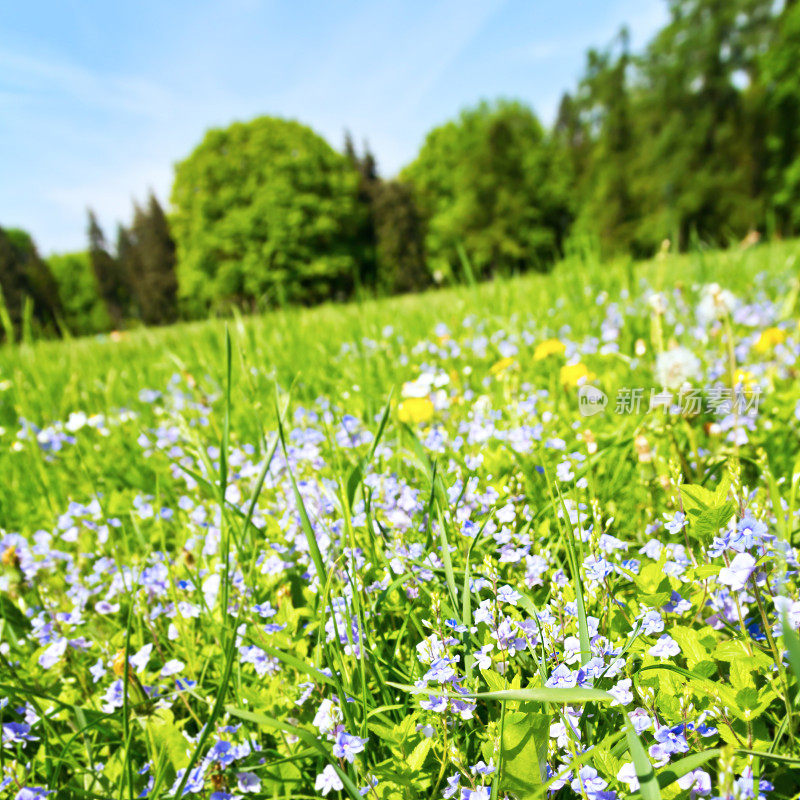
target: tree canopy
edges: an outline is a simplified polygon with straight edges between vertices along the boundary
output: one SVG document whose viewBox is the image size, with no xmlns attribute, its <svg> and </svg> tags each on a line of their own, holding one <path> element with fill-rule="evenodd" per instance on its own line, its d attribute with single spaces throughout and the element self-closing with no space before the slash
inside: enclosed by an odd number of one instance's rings
<svg viewBox="0 0 800 800">
<path fill-rule="evenodd" d="M 450 272 L 456 270 L 460 261 L 459 251 L 462 247 L 479 275 L 531 267 L 544 269 L 557 255 L 566 226 L 568 212 L 567 199 L 557 173 L 559 159 L 541 124 L 529 108 L 518 102 L 497 101 L 466 110 L 455 120 L 436 128 L 429 133 L 415 161 L 402 172 L 401 177 L 411 185 L 427 225 L 426 248 L 431 268 Z"/>
<path fill-rule="evenodd" d="M 247 123 L 237 123 L 223 130 L 211 130 L 188 158 L 177 165 L 173 193 L 173 231 L 177 245 L 181 296 L 190 308 L 207 308 L 231 302 L 253 305 L 265 299 L 308 302 L 351 292 L 358 274 L 355 253 L 356 238 L 364 211 L 357 199 L 359 176 L 354 166 L 313 131 L 297 122 L 262 116 Z"/>
</svg>

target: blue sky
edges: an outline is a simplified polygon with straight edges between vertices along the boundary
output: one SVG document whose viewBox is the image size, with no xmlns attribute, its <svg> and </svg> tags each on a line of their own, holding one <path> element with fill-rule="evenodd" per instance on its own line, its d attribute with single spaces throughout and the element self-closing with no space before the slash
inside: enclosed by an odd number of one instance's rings
<svg viewBox="0 0 800 800">
<path fill-rule="evenodd" d="M 355 0 L 224 0 L 102 0 L 30 0 L 4 4 L 0 17 L 0 226 L 29 229 L 44 254 L 85 247 L 85 208 L 94 207 L 112 239 L 116 222 L 129 220 L 133 198 L 143 198 L 150 186 L 163 202 L 168 200 L 174 163 L 189 153 L 207 128 L 264 114 L 292 117 L 312 126 L 339 149 L 347 127 L 357 141 L 368 139 L 384 174 L 391 175 L 413 158 L 427 131 L 482 98 L 511 97 L 529 102 L 545 122 L 552 122 L 562 90 L 572 88 L 582 72 L 586 48 L 607 44 L 623 23 L 629 25 L 634 47 L 644 44 L 666 19 L 665 0 L 418 0 L 359 2 Z"/>
</svg>

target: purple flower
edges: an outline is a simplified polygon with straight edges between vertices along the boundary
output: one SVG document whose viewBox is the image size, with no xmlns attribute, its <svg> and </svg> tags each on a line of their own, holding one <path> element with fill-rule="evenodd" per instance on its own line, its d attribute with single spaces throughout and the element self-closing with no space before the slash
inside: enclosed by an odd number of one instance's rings
<svg viewBox="0 0 800 800">
<path fill-rule="evenodd" d="M 561 664 L 554 670 L 545 685 L 549 687 L 566 688 L 575 687 L 577 683 L 577 674 L 572 671 L 565 664 Z"/>
<path fill-rule="evenodd" d="M 30 725 L 23 723 L 10 722 L 3 725 L 2 730 L 2 740 L 3 744 L 18 743 L 22 743 L 28 741 L 36 741 L 37 737 L 30 734 Z"/>
<path fill-rule="evenodd" d="M 216 762 L 223 766 L 227 766 L 233 762 L 235 758 L 232 745 L 229 741 L 219 740 L 213 746 L 209 752 L 207 757 L 208 761 Z"/>
<path fill-rule="evenodd" d="M 51 793 L 42 788 L 36 787 L 23 787 L 16 795 L 15 800 L 40 800 L 46 797 Z"/>
<path fill-rule="evenodd" d="M 603 791 L 607 786 L 607 782 L 599 776 L 598 771 L 592 767 L 587 765 L 580 768 L 576 777 L 571 782 L 571 788 L 578 793 L 584 793 L 592 800 L 596 797 L 598 793 Z"/>
<path fill-rule="evenodd" d="M 643 634 L 650 635 L 664 631 L 664 623 L 660 614 L 656 611 L 648 611 L 642 616 Z"/>
<path fill-rule="evenodd" d="M 459 789 L 459 775 L 456 774 L 447 779 L 447 786 L 442 793 L 444 800 L 447 800 L 455 794 Z"/>
<path fill-rule="evenodd" d="M 608 575 L 614 572 L 614 566 L 605 559 L 594 556 L 590 556 L 585 559 L 583 563 L 585 569 L 587 580 L 602 581 Z"/>
<path fill-rule="evenodd" d="M 180 673 L 185 667 L 184 663 L 176 659 L 172 659 L 164 665 L 160 673 L 160 677 L 168 677 Z"/>
<path fill-rule="evenodd" d="M 491 796 L 491 791 L 490 787 L 485 786 L 481 786 L 473 790 L 465 788 L 462 788 L 461 793 L 461 800 L 490 800 Z"/>
<path fill-rule="evenodd" d="M 509 585 L 503 585 L 498 589 L 497 596 L 498 601 L 511 604 L 512 605 L 516 605 L 522 595 Z"/>
<path fill-rule="evenodd" d="M 337 733 L 333 749 L 333 755 L 339 758 L 343 758 L 350 763 L 353 763 L 357 754 L 363 752 L 365 743 L 366 744 L 368 739 L 349 734 L 342 730 Z"/>
<path fill-rule="evenodd" d="M 705 796 L 710 794 L 712 788 L 710 775 L 701 769 L 696 769 L 679 778 L 677 782 L 680 788 L 684 791 L 691 790 L 690 795 L 692 799 L 698 796 Z"/>
<path fill-rule="evenodd" d="M 663 634 L 653 646 L 648 650 L 649 654 L 657 658 L 667 658 L 678 655 L 681 651 L 680 647 L 675 640 L 667 634 Z"/>
<path fill-rule="evenodd" d="M 748 513 L 737 525 L 736 532 L 731 539 L 731 547 L 735 550 L 741 552 L 774 539 L 774 536 L 769 535 L 767 526 L 762 522 L 754 518 Z"/>
<path fill-rule="evenodd" d="M 615 686 L 610 688 L 608 692 L 614 699 L 613 705 L 629 705 L 633 700 L 633 695 L 631 691 L 632 681 L 630 678 L 620 680 Z"/>
<path fill-rule="evenodd" d="M 244 793 L 251 792 L 259 792 L 261 787 L 261 782 L 259 777 L 255 774 L 251 772 L 243 772 L 241 773 L 237 773 L 237 783 L 239 791 Z"/>
<path fill-rule="evenodd" d="M 684 528 L 687 523 L 686 522 L 685 513 L 678 511 L 671 520 L 666 522 L 664 528 L 672 534 L 678 534 Z"/>
<path fill-rule="evenodd" d="M 447 698 L 440 696 L 429 695 L 429 699 L 420 701 L 420 707 L 435 713 L 442 713 L 446 711 L 447 707 Z"/>
<path fill-rule="evenodd" d="M 48 670 L 60 661 L 66 651 L 67 641 L 64 637 L 56 640 L 51 644 L 47 648 L 39 657 L 38 662 L 43 669 Z"/>
</svg>

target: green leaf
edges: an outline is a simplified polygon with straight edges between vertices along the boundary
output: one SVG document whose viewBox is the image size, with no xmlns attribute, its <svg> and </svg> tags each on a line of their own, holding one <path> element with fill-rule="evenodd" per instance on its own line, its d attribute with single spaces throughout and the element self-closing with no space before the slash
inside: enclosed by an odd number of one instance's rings
<svg viewBox="0 0 800 800">
<path fill-rule="evenodd" d="M 513 792 L 519 800 L 525 800 L 539 796 L 541 786 L 546 779 L 546 764 L 551 716 L 547 714 L 518 712 L 505 715 L 502 730 L 503 765 L 500 781 L 503 791 Z"/>
<path fill-rule="evenodd" d="M 259 712 L 253 712 L 229 705 L 224 708 L 231 715 L 258 725 L 292 734 L 309 746 L 313 748 L 331 763 L 342 781 L 347 792 L 353 800 L 360 800 L 361 796 L 358 789 L 348 775 L 340 768 L 337 760 L 314 734 L 307 730 Z"/>
<path fill-rule="evenodd" d="M 680 487 L 680 491 L 684 512 L 690 519 L 698 517 L 703 511 L 716 505 L 716 498 L 715 493 L 699 485 L 685 484 Z"/>
<path fill-rule="evenodd" d="M 432 739 L 425 737 L 415 747 L 408 759 L 408 764 L 411 769 L 418 772 L 422 767 L 431 749 L 433 743 Z"/>
<path fill-rule="evenodd" d="M 791 627 L 788 617 L 785 613 L 782 616 L 782 631 L 784 644 L 787 649 L 790 666 L 795 675 L 796 680 L 800 683 L 800 637 L 796 631 Z M 796 702 L 800 701 L 800 692 L 796 696 Z"/>
<path fill-rule="evenodd" d="M 570 704 L 596 701 L 601 702 L 609 702 L 613 700 L 612 696 L 606 692 L 598 689 L 575 687 L 571 688 L 537 687 L 462 694 L 456 694 L 437 689 L 428 689 L 420 690 L 414 686 L 387 682 L 392 686 L 412 694 L 421 694 L 433 696 L 448 696 L 489 700 L 545 703 Z"/>
<path fill-rule="evenodd" d="M 629 751 L 632 757 L 637 777 L 640 785 L 639 790 L 641 797 L 645 800 L 661 800 L 660 788 L 652 765 L 640 738 L 627 715 L 625 715 L 626 735 Z"/>
<path fill-rule="evenodd" d="M 169 758 L 171 764 L 176 771 L 185 766 L 188 761 L 187 742 L 180 729 L 175 723 L 173 713 L 168 709 L 158 708 L 144 721 L 144 726 L 150 734 L 158 750 L 164 750 Z"/>
<path fill-rule="evenodd" d="M 657 776 L 658 784 L 662 790 L 674 783 L 680 778 L 688 774 L 717 756 L 722 752 L 720 748 L 711 748 L 701 752 L 690 755 L 675 762 L 665 769 L 660 771 Z"/>
<path fill-rule="evenodd" d="M 720 506 L 708 508 L 701 512 L 697 518 L 694 525 L 694 529 L 697 536 L 703 539 L 710 539 L 717 535 L 720 529 L 724 527 L 729 523 L 735 512 L 735 504 L 731 501 L 727 501 Z"/>
</svg>

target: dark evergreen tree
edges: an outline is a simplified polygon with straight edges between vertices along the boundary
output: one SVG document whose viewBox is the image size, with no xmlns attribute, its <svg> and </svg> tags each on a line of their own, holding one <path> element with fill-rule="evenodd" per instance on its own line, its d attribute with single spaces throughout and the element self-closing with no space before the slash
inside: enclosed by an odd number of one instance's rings
<svg viewBox="0 0 800 800">
<path fill-rule="evenodd" d="M 88 214 L 89 221 L 88 232 L 90 261 L 97 283 L 99 293 L 107 309 L 109 318 L 113 327 L 118 328 L 123 326 L 125 319 L 131 308 L 131 296 L 130 287 L 119 261 L 109 252 L 103 232 L 92 210 Z"/>
<path fill-rule="evenodd" d="M 589 51 L 586 75 L 581 83 L 579 94 L 584 123 L 570 118 L 568 134 L 578 141 L 573 146 L 577 151 L 573 156 L 580 174 L 577 228 L 579 232 L 589 232 L 597 236 L 604 250 L 633 249 L 638 208 L 633 192 L 632 181 L 635 164 L 635 138 L 627 75 L 630 63 L 627 32 L 623 30 L 606 52 Z M 587 129 L 593 133 L 593 144 L 590 153 L 581 152 L 580 134 Z"/>
<path fill-rule="evenodd" d="M 116 257 L 122 278 L 126 286 L 130 287 L 131 295 L 129 306 L 130 313 L 141 318 L 141 310 L 138 298 L 137 283 L 141 278 L 142 269 L 137 248 L 134 242 L 132 231 L 119 223 L 117 227 L 116 250 Z"/>
<path fill-rule="evenodd" d="M 379 291 L 390 294 L 417 291 L 431 285 L 431 275 L 426 264 L 424 244 L 424 224 L 409 185 L 397 180 L 377 182 L 372 192 L 372 214 L 375 226 L 377 285 Z"/>
<path fill-rule="evenodd" d="M 24 319 L 26 302 L 31 302 L 32 318 L 44 331 L 57 332 L 62 310 L 57 284 L 48 266 L 40 257 L 31 237 L 26 232 L 16 229 L 0 229 L 0 288 L 5 306 L 16 337 L 20 333 Z"/>
<path fill-rule="evenodd" d="M 175 244 L 171 236 L 166 215 L 155 197 L 151 192 L 146 209 L 135 206 L 133 224 L 130 234 L 122 231 L 118 256 L 128 272 L 143 322 L 149 325 L 166 324 L 177 320 L 177 302 L 176 251 Z"/>
<path fill-rule="evenodd" d="M 359 225 L 356 235 L 356 255 L 358 263 L 359 280 L 362 286 L 375 288 L 377 279 L 376 229 L 373 205 L 375 192 L 380 183 L 375 160 L 366 144 L 363 156 L 359 155 L 348 130 L 345 134 L 344 152 L 347 158 L 356 170 L 359 176 L 357 192 L 357 200 L 362 209 Z"/>
</svg>

